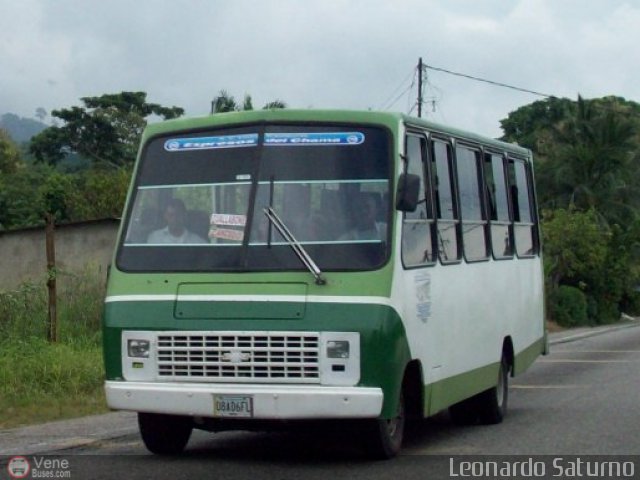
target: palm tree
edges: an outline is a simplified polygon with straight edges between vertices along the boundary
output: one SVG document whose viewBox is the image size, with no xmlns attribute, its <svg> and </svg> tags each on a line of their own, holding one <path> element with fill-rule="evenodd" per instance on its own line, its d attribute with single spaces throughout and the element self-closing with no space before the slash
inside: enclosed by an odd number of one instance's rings
<svg viewBox="0 0 640 480">
<path fill-rule="evenodd" d="M 239 111 L 246 111 L 253 110 L 252 98 L 249 94 L 245 94 L 242 105 L 238 104 L 233 96 L 229 94 L 226 90 L 221 90 L 211 103 L 211 114 Z M 267 109 L 286 108 L 286 103 L 280 100 L 274 100 L 266 104 L 262 109 Z"/>
<path fill-rule="evenodd" d="M 579 98 L 572 113 L 567 119 L 555 125 L 552 130 L 555 145 L 540 170 L 540 181 L 547 198 L 553 198 L 554 207 L 574 207 L 584 211 L 593 208 L 606 223 L 628 222 L 637 216 L 640 203 L 632 197 L 632 186 L 638 169 L 635 160 L 637 146 L 635 143 L 636 125 L 617 111 L 615 103 L 611 104 L 598 103 Z"/>
</svg>

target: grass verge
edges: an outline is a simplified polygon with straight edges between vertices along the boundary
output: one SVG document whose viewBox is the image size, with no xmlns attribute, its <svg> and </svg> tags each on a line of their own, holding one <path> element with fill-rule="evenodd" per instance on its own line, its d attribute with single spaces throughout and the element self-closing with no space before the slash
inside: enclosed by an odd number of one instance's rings
<svg viewBox="0 0 640 480">
<path fill-rule="evenodd" d="M 46 341 L 47 298 L 45 284 L 26 284 L 13 291 L 0 292 L 0 429 L 103 412 L 107 411 L 102 388 L 104 379 L 101 343 L 101 317 L 104 294 L 103 282 L 88 275 L 59 274 L 61 288 L 58 297 L 58 322 L 59 342 L 53 345 Z"/>
</svg>

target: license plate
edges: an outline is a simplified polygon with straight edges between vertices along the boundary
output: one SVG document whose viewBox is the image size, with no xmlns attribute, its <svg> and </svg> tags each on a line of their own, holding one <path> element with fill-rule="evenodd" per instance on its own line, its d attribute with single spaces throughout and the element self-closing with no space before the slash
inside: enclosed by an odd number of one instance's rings
<svg viewBox="0 0 640 480">
<path fill-rule="evenodd" d="M 215 395 L 214 395 L 213 399 L 214 405 L 213 415 L 217 417 L 234 417 L 249 418 L 253 417 L 253 398 L 250 396 Z"/>
</svg>

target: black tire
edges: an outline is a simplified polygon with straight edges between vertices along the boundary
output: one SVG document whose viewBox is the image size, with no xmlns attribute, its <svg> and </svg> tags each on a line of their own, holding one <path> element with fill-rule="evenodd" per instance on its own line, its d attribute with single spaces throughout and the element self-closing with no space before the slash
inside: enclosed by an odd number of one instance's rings
<svg viewBox="0 0 640 480">
<path fill-rule="evenodd" d="M 138 412 L 138 421 L 140 433 L 145 446 L 150 452 L 160 455 L 172 455 L 181 453 L 187 444 L 191 435 L 193 427 L 192 419 L 188 417 L 160 414 Z"/>
<path fill-rule="evenodd" d="M 505 356 L 503 355 L 500 365 L 497 385 L 479 394 L 476 399 L 478 417 L 481 424 L 497 424 L 502 422 L 507 413 L 508 397 L 508 380 L 510 367 Z"/>
<path fill-rule="evenodd" d="M 503 356 L 500 363 L 497 385 L 482 392 L 474 396 L 449 407 L 449 414 L 452 422 L 458 425 L 493 424 L 501 423 L 505 416 L 507 411 L 508 395 L 508 379 L 510 368 L 505 356 Z"/>
<path fill-rule="evenodd" d="M 406 407 L 403 393 L 401 393 L 399 400 L 398 411 L 396 416 L 391 419 L 376 419 L 369 422 L 368 427 L 365 431 L 367 436 L 365 438 L 367 450 L 371 457 L 377 459 L 389 459 L 394 457 L 400 452 L 404 436 L 406 413 Z"/>
<path fill-rule="evenodd" d="M 449 415 L 452 422 L 457 425 L 462 426 L 476 425 L 479 419 L 476 401 L 476 396 L 462 401 L 449 407 Z"/>
</svg>

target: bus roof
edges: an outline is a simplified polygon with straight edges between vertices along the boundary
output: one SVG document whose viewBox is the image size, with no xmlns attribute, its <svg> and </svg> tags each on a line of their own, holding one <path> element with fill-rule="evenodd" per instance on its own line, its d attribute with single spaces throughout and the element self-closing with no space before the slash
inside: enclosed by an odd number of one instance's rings
<svg viewBox="0 0 640 480">
<path fill-rule="evenodd" d="M 516 144 L 508 143 L 456 128 L 400 113 L 390 112 L 347 110 L 282 109 L 268 109 L 236 112 L 220 113 L 202 117 L 182 118 L 149 124 L 145 130 L 143 137 L 144 140 L 154 136 L 172 132 L 205 129 L 214 127 L 269 122 L 326 122 L 376 124 L 384 125 L 395 131 L 402 124 L 423 128 L 431 132 L 450 136 L 521 155 L 528 156 L 530 151 Z"/>
</svg>

